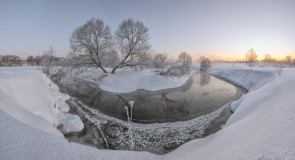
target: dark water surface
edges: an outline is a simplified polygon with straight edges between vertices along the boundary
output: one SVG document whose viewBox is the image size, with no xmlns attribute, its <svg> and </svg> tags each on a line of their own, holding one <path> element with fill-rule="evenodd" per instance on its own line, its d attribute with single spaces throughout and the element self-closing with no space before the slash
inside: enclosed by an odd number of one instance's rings
<svg viewBox="0 0 295 160">
<path fill-rule="evenodd" d="M 240 89 L 226 82 L 216 78 L 207 73 L 196 73 L 182 86 L 178 88 L 162 90 L 160 91 L 151 91 L 139 90 L 131 93 L 119 94 L 109 92 L 101 90 L 97 84 L 96 84 L 79 79 L 65 78 L 56 83 L 60 86 L 62 92 L 68 93 L 70 96 L 78 98 L 81 101 L 91 107 L 96 109 L 105 114 L 111 116 L 121 119 L 126 120 L 126 111 L 124 107 L 127 106 L 129 101 L 134 101 L 133 116 L 133 121 L 142 123 L 161 122 L 168 122 L 188 120 L 204 114 L 209 113 L 221 107 L 239 94 L 240 94 Z"/>
</svg>

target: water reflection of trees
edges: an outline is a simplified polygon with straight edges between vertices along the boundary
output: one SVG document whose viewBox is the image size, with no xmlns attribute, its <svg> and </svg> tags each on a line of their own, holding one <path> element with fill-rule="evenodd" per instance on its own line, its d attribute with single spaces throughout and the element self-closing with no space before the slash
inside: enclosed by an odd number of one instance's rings
<svg viewBox="0 0 295 160">
<path fill-rule="evenodd" d="M 190 112 L 186 109 L 185 108 L 185 104 L 180 104 L 178 101 L 169 99 L 165 94 L 162 94 L 160 100 L 160 104 L 163 110 L 164 114 L 168 117 L 173 117 L 174 114 L 181 113 L 188 113 Z"/>
<path fill-rule="evenodd" d="M 200 86 L 204 86 L 209 84 L 211 79 L 211 75 L 207 73 L 200 73 L 200 83 L 199 84 Z"/>
<path fill-rule="evenodd" d="M 181 88 L 181 91 L 184 92 L 188 91 L 192 86 L 194 81 L 193 78 L 194 77 L 190 77 L 186 82 Z"/>
</svg>

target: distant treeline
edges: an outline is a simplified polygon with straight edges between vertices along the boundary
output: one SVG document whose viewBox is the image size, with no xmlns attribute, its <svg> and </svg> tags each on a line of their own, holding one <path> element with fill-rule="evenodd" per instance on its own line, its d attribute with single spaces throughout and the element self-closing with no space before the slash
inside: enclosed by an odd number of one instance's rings
<svg viewBox="0 0 295 160">
<path fill-rule="evenodd" d="M 35 56 L 29 56 L 24 60 L 22 60 L 19 56 L 15 55 L 0 55 L 0 66 L 21 66 L 25 64 L 28 65 L 37 66 L 42 65 L 41 63 L 42 59 L 45 59 L 47 55 L 38 56 L 40 55 L 33 57 Z M 52 57 L 51 59 L 56 62 L 62 61 L 65 59 L 61 57 L 57 57 L 53 56 Z"/>
</svg>

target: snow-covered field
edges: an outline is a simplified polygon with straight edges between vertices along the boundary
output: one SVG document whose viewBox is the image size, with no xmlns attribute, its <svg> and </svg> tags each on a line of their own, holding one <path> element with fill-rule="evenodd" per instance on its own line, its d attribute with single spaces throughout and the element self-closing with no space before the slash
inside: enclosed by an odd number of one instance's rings
<svg viewBox="0 0 295 160">
<path fill-rule="evenodd" d="M 218 64 L 215 68 L 213 63 L 213 75 L 226 79 L 243 87 L 249 90 L 247 94 L 232 104 L 232 110 L 235 111 L 224 126 L 222 130 L 205 138 L 194 140 L 187 143 L 175 150 L 165 155 L 160 156 L 145 152 L 119 151 L 101 150 L 67 141 L 54 126 L 60 123 L 62 120 L 59 115 L 67 115 L 64 101 L 68 97 L 58 92 L 58 88 L 47 78 L 42 74 L 40 69 L 36 68 L 0 68 L 0 151 L 1 159 L 117 159 L 200 159 L 204 160 L 209 159 L 224 159 L 228 160 L 235 159 L 295 159 L 295 103 L 294 99 L 295 95 L 295 69 L 283 69 L 282 75 L 279 77 L 275 68 L 251 68 L 240 66 L 238 67 L 231 64 Z M 65 120 L 65 122 L 75 122 L 79 124 L 76 120 L 72 121 Z M 54 104 L 61 109 L 55 109 Z M 155 79 L 153 83 L 157 82 Z M 137 87 L 143 89 L 143 87 Z"/>
</svg>

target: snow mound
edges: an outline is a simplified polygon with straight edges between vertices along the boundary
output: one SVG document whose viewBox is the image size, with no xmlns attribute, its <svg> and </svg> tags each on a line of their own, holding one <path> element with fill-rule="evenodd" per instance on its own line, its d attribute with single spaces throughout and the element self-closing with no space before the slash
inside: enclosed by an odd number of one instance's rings
<svg viewBox="0 0 295 160">
<path fill-rule="evenodd" d="M 62 113 L 58 115 L 59 120 L 60 124 L 63 124 L 64 131 L 67 132 L 77 132 L 81 131 L 84 127 L 84 125 L 79 116 L 66 113 Z"/>
</svg>

